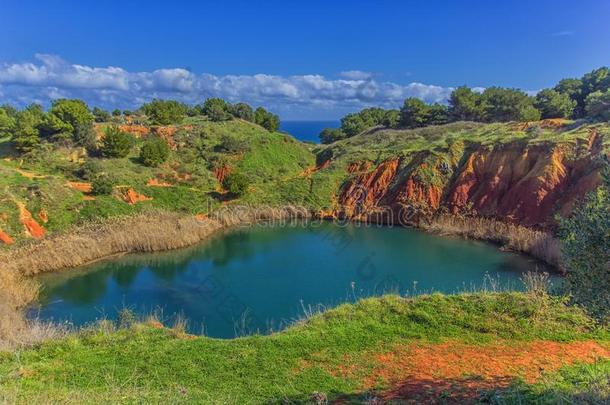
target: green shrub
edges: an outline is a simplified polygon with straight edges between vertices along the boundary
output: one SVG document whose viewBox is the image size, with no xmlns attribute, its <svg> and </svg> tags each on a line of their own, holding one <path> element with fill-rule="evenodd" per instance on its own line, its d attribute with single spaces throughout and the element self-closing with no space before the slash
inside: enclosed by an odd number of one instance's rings
<svg viewBox="0 0 610 405">
<path fill-rule="evenodd" d="M 174 100 L 165 100 L 155 99 L 148 103 L 143 105 L 141 109 L 151 121 L 153 124 L 164 125 L 176 124 L 181 122 L 184 118 L 187 112 L 188 108 L 185 104 Z M 131 115 L 132 112 L 124 111 L 123 115 Z"/>
<path fill-rule="evenodd" d="M 102 171 L 102 168 L 100 164 L 97 160 L 87 159 L 83 165 L 76 173 L 77 176 L 85 180 L 93 181 Z"/>
<path fill-rule="evenodd" d="M 606 167 L 604 178 L 604 185 L 588 195 L 584 203 L 575 209 L 574 214 L 569 218 L 561 221 L 561 225 L 564 259 L 568 268 L 568 272 L 565 280 L 564 287 L 571 296 L 574 302 L 582 306 L 604 323 L 610 323 L 610 180 L 610 168 Z"/>
<path fill-rule="evenodd" d="M 97 152 L 98 144 L 97 135 L 94 130 L 93 123 L 86 123 L 82 124 L 78 124 L 75 128 L 74 137 L 74 141 L 76 145 L 84 147 L 88 152 L 93 153 Z"/>
<path fill-rule="evenodd" d="M 140 159 L 143 164 L 150 167 L 154 167 L 166 161 L 169 155 L 170 151 L 169 147 L 166 141 L 159 137 L 153 137 L 146 140 L 143 145 L 140 152 Z"/>
<path fill-rule="evenodd" d="M 105 174 L 99 174 L 95 176 L 92 182 L 92 194 L 97 195 L 108 195 L 112 193 L 114 184 L 110 177 Z"/>
<path fill-rule="evenodd" d="M 226 176 L 223 185 L 233 196 L 238 197 L 244 195 L 250 185 L 250 181 L 247 176 L 240 173 L 233 173 Z"/>
<path fill-rule="evenodd" d="M 219 98 L 208 98 L 203 104 L 202 110 L 205 115 L 212 121 L 216 122 L 223 121 L 227 120 L 231 118 L 231 114 L 229 112 L 229 105 L 223 100 Z"/>
<path fill-rule="evenodd" d="M 119 158 L 126 157 L 129 153 L 134 143 L 134 139 L 132 135 L 119 129 L 117 126 L 111 126 L 106 129 L 105 134 L 100 149 L 101 152 L 104 157 Z"/>
</svg>

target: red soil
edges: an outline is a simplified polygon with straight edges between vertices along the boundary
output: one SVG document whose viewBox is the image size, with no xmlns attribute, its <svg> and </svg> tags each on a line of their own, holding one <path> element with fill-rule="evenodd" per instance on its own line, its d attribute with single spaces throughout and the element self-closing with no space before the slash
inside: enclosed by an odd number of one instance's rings
<svg viewBox="0 0 610 405">
<path fill-rule="evenodd" d="M 9 245 L 14 243 L 14 241 L 11 236 L 4 232 L 5 231 L 0 230 L 0 242 L 2 242 L 4 244 Z"/>
<path fill-rule="evenodd" d="M 554 372 L 563 366 L 578 362 L 591 363 L 601 358 L 610 358 L 610 348 L 591 341 L 564 343 L 545 341 L 524 342 L 517 345 L 500 343 L 477 346 L 454 341 L 449 341 L 441 344 L 412 344 L 396 346 L 393 351 L 375 356 L 373 372 L 363 381 L 364 389 L 369 390 L 381 385 L 390 387 L 380 395 L 386 400 L 405 399 L 418 403 L 441 403 L 441 396 L 444 403 L 463 403 L 476 399 L 482 390 L 507 388 L 517 377 L 529 383 L 533 383 L 546 373 Z"/>
<path fill-rule="evenodd" d="M 49 218 L 48 219 L 48 214 L 44 208 L 43 208 L 39 211 L 39 215 L 38 216 L 42 222 L 46 224 L 48 222 Z"/>
<path fill-rule="evenodd" d="M 91 183 L 81 182 L 68 182 L 67 185 L 69 188 L 80 191 L 84 193 L 89 193 L 92 191 L 92 187 Z"/>
<path fill-rule="evenodd" d="M 152 197 L 149 197 L 142 194 L 137 193 L 133 188 L 126 188 L 128 189 L 122 191 L 121 194 L 121 198 L 126 202 L 131 205 L 134 205 L 139 202 L 145 201 L 152 200 Z"/>
<path fill-rule="evenodd" d="M 213 172 L 217 180 L 220 184 L 223 184 L 224 180 L 228 174 L 230 174 L 232 170 L 232 168 L 228 166 L 221 166 L 213 169 Z"/>
<path fill-rule="evenodd" d="M 147 186 L 156 187 L 172 187 L 174 186 L 170 183 L 161 181 L 155 178 L 151 178 L 147 183 Z"/>
<path fill-rule="evenodd" d="M 45 229 L 41 226 L 38 223 L 33 217 L 31 213 L 27 209 L 23 203 L 17 202 L 19 210 L 19 218 L 25 229 L 27 235 L 31 237 L 36 239 L 40 239 L 44 237 L 45 233 Z"/>
</svg>

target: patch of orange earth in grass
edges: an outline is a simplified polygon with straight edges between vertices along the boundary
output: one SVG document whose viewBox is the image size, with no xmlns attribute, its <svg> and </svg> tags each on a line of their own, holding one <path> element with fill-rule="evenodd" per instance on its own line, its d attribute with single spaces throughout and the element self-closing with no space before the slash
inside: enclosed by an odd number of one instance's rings
<svg viewBox="0 0 610 405">
<path fill-rule="evenodd" d="M 48 214 L 44 208 L 40 209 L 40 210 L 38 215 L 41 221 L 46 224 L 47 223 L 49 219 Z"/>
<path fill-rule="evenodd" d="M 5 232 L 0 229 L 0 242 L 4 243 L 2 244 L 10 245 L 14 243 L 14 241 L 12 237 Z"/>
<path fill-rule="evenodd" d="M 32 179 L 46 178 L 46 176 L 33 173 L 29 172 L 20 169 L 16 169 L 14 170 L 22 176 L 27 178 L 31 180 Z"/>
<path fill-rule="evenodd" d="M 172 184 L 167 182 L 161 181 L 155 178 L 151 178 L 147 183 L 147 186 L 154 187 L 173 187 L 173 185 Z"/>
<path fill-rule="evenodd" d="M 97 199 L 93 196 L 85 195 L 84 197 L 83 195 L 83 200 L 86 201 L 93 201 Z"/>
<path fill-rule="evenodd" d="M 121 194 L 121 198 L 126 202 L 131 205 L 134 205 L 139 202 L 152 200 L 152 197 L 149 197 L 144 195 L 137 192 L 132 188 L 128 188 L 128 189 L 122 191 Z"/>
<path fill-rule="evenodd" d="M 85 193 L 89 193 L 92 191 L 92 187 L 91 183 L 81 182 L 68 182 L 67 185 L 70 188 Z"/>
<path fill-rule="evenodd" d="M 610 346 L 605 346 L 593 341 L 563 343 L 547 341 L 524 342 L 517 345 L 510 345 L 499 343 L 478 346 L 452 341 L 440 344 L 419 344 L 397 345 L 392 352 L 376 355 L 374 361 L 375 365 L 372 374 L 365 379 L 363 384 L 365 389 L 373 389 L 379 385 L 390 387 L 381 395 L 385 399 L 408 399 L 416 402 L 437 403 L 442 397 L 443 403 L 462 403 L 474 399 L 484 390 L 508 387 L 518 377 L 529 383 L 535 383 L 544 373 L 553 372 L 564 366 L 579 362 L 591 363 L 601 358 L 610 358 Z"/>
<path fill-rule="evenodd" d="M 45 229 L 34 219 L 32 215 L 27 209 L 24 204 L 20 202 L 16 202 L 19 210 L 19 220 L 23 225 L 25 229 L 27 235 L 31 237 L 36 239 L 40 239 L 44 237 L 45 233 Z"/>
</svg>

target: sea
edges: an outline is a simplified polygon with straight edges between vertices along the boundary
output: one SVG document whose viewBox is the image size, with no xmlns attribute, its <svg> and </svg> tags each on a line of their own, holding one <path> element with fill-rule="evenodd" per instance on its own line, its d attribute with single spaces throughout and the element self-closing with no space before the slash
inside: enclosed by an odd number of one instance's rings
<svg viewBox="0 0 610 405">
<path fill-rule="evenodd" d="M 325 128 L 337 128 L 341 125 L 339 120 L 332 120 L 330 121 L 281 121 L 280 128 L 281 131 L 286 132 L 298 139 L 304 142 L 320 143 L 318 134 Z"/>
</svg>

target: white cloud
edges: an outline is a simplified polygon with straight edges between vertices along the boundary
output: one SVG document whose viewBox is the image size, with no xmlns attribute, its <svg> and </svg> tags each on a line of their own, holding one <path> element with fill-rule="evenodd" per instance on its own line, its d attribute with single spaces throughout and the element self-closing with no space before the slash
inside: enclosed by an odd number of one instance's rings
<svg viewBox="0 0 610 405">
<path fill-rule="evenodd" d="M 370 72 L 368 72 L 357 70 L 350 70 L 348 71 L 344 71 L 340 73 L 340 77 L 350 80 L 368 80 L 373 78 L 374 74 Z"/>
<path fill-rule="evenodd" d="M 69 63 L 55 55 L 37 54 L 34 61 L 0 64 L 1 101 L 23 105 L 33 102 L 47 104 L 51 99 L 61 97 L 73 97 L 85 99 L 89 104 L 107 107 L 133 108 L 153 98 L 173 98 L 189 103 L 196 103 L 213 96 L 222 97 L 232 102 L 243 101 L 256 105 L 263 105 L 279 113 L 298 116 L 300 110 L 311 116 L 334 116 L 368 106 L 381 106 L 396 108 L 408 97 L 418 97 L 429 102 L 442 102 L 446 100 L 453 88 L 415 83 L 404 85 L 391 82 L 375 80 L 373 74 L 355 70 L 340 73 L 341 78 L 332 80 L 320 75 L 277 76 L 268 74 L 219 76 L 210 74 L 196 74 L 181 68 L 160 69 L 148 72 L 131 72 L 119 67 L 94 67 Z"/>
</svg>

